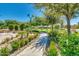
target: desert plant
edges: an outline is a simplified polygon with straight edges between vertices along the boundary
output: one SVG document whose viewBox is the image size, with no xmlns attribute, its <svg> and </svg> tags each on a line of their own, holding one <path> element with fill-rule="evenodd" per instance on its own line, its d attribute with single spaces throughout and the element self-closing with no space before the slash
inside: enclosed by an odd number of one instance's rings
<svg viewBox="0 0 79 59">
<path fill-rule="evenodd" d="M 37 34 L 29 34 L 28 37 L 29 41 L 34 40 L 32 39 L 36 38 Z"/>
<path fill-rule="evenodd" d="M 11 43 L 11 44 L 13 51 L 14 51 L 20 48 L 20 42 L 19 41 L 15 41 Z"/>
<path fill-rule="evenodd" d="M 20 42 L 20 47 L 21 47 L 28 43 L 28 40 L 26 39 L 21 39 Z"/>
<path fill-rule="evenodd" d="M 6 48 L 1 48 L 0 51 L 0 55 L 3 56 L 8 56 L 10 53 L 11 52 L 9 48 L 5 47 Z"/>
</svg>

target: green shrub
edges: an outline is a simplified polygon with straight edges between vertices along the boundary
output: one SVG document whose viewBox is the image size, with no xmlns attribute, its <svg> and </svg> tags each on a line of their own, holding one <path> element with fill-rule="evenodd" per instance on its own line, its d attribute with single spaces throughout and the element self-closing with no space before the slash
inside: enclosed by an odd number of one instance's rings
<svg viewBox="0 0 79 59">
<path fill-rule="evenodd" d="M 20 30 L 24 30 L 25 28 L 25 24 L 21 24 L 20 26 Z"/>
<path fill-rule="evenodd" d="M 16 32 L 19 28 L 16 24 L 15 27 Z"/>
<path fill-rule="evenodd" d="M 48 55 L 49 56 L 57 56 L 57 52 L 55 48 L 54 50 L 53 48 L 49 50 Z"/>
<path fill-rule="evenodd" d="M 24 46 L 25 45 L 25 41 L 26 40 L 22 39 L 20 41 L 20 47 Z"/>
<path fill-rule="evenodd" d="M 11 47 L 12 45 L 12 51 L 14 51 L 22 47 L 28 43 L 29 41 L 26 39 L 20 39 L 20 40 L 12 42 Z"/>
<path fill-rule="evenodd" d="M 57 43 L 58 43 L 58 39 L 59 35 L 58 37 L 58 31 L 54 30 L 50 33 L 49 34 L 49 35 L 51 39 L 52 40 Z"/>
<path fill-rule="evenodd" d="M 25 39 L 25 44 L 26 44 L 30 41 L 28 39 Z"/>
<path fill-rule="evenodd" d="M 30 41 L 36 38 L 37 36 L 37 34 L 35 33 L 33 34 L 29 34 L 28 37 L 29 42 Z"/>
<path fill-rule="evenodd" d="M 61 55 L 63 55 L 63 56 L 79 56 L 79 33 L 71 33 L 71 35 L 68 36 L 68 35 L 65 30 L 61 30 L 56 32 L 54 31 L 52 35 L 49 36 L 52 37 L 52 38 L 55 43 L 57 43 L 60 49 Z M 53 55 L 53 53 L 56 53 L 55 49 L 52 48 L 52 49 L 49 50 L 49 55 Z M 52 45 L 53 45 L 53 44 Z M 54 55 L 55 55 L 55 54 Z"/>
<path fill-rule="evenodd" d="M 54 29 L 59 29 L 60 27 L 60 25 L 59 24 L 55 24 L 54 27 Z"/>
<path fill-rule="evenodd" d="M 20 47 L 21 47 L 27 44 L 28 42 L 28 40 L 26 39 L 21 39 L 20 42 Z"/>
<path fill-rule="evenodd" d="M 14 41 L 14 43 L 13 41 L 11 45 L 13 50 L 14 51 L 20 48 L 20 42 L 18 41 Z"/>
<path fill-rule="evenodd" d="M 48 56 L 57 56 L 57 51 L 55 45 L 56 44 L 52 41 L 50 44 L 50 46 L 48 52 Z"/>
<path fill-rule="evenodd" d="M 9 29 L 11 32 L 14 28 L 14 26 L 13 25 L 9 25 Z"/>
<path fill-rule="evenodd" d="M 8 56 L 10 53 L 11 52 L 9 48 L 5 47 L 6 48 L 1 48 L 0 51 L 0 55 L 3 56 Z"/>
<path fill-rule="evenodd" d="M 66 56 L 79 56 L 79 52 L 78 54 L 79 50 L 79 36 L 78 36 L 75 34 L 71 34 L 70 36 L 64 35 L 60 36 L 59 39 L 59 46 L 61 50 L 61 55 Z"/>
</svg>

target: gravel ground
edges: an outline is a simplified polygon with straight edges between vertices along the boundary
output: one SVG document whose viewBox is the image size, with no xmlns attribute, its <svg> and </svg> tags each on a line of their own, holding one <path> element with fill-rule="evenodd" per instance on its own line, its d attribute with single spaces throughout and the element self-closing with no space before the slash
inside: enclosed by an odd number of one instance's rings
<svg viewBox="0 0 79 59">
<path fill-rule="evenodd" d="M 0 43 L 1 43 L 7 39 L 5 38 L 9 38 L 17 36 L 16 35 L 16 33 L 0 33 Z"/>
</svg>

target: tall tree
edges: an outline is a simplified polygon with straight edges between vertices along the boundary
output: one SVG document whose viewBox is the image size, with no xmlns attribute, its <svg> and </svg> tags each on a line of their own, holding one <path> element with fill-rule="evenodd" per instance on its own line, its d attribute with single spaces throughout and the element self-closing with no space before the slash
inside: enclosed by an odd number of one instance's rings
<svg viewBox="0 0 79 59">
<path fill-rule="evenodd" d="M 68 35 L 71 33 L 70 28 L 71 28 L 70 24 L 70 20 L 73 18 L 78 16 L 79 10 L 78 12 L 79 8 L 79 4 L 75 3 L 74 4 L 70 3 L 72 4 L 64 3 L 65 4 L 60 3 L 62 4 L 36 4 L 37 7 L 40 7 L 51 10 L 58 14 L 61 14 L 61 16 L 65 16 L 66 18 L 67 23 L 67 27 Z M 51 11 L 51 13 L 52 13 L 52 12 Z"/>
<path fill-rule="evenodd" d="M 56 12 L 62 13 L 62 16 L 63 14 L 66 18 L 67 23 L 67 27 L 68 35 L 71 33 L 70 28 L 71 28 L 70 21 L 71 19 L 77 17 L 78 15 L 77 16 L 79 8 L 79 6 L 78 8 L 79 4 L 70 4 L 66 3 L 68 4 L 59 4 L 57 8 L 58 11 Z M 56 3 L 56 5 L 57 5 L 57 4 Z"/>
<path fill-rule="evenodd" d="M 55 9 L 54 10 L 54 6 L 52 9 L 52 4 L 36 4 L 36 6 L 35 7 L 41 10 L 43 8 L 45 10 L 41 11 L 45 16 L 49 23 L 49 26 L 51 23 L 52 27 L 52 32 L 53 30 L 53 25 L 59 22 L 59 18 L 61 14 L 57 13 Z"/>
<path fill-rule="evenodd" d="M 4 28 L 5 26 L 3 25 L 5 25 L 3 21 L 0 20 L 0 29 Z"/>
</svg>

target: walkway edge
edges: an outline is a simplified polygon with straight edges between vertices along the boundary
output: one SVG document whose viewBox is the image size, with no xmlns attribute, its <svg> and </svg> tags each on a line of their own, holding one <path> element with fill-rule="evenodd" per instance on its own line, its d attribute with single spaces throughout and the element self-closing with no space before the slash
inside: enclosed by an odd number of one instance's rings
<svg viewBox="0 0 79 59">
<path fill-rule="evenodd" d="M 33 40 L 26 45 L 21 48 L 17 50 L 13 53 L 8 56 L 16 56 L 18 54 L 30 45 L 31 45 L 32 42 L 38 39 L 35 39 Z"/>
</svg>

